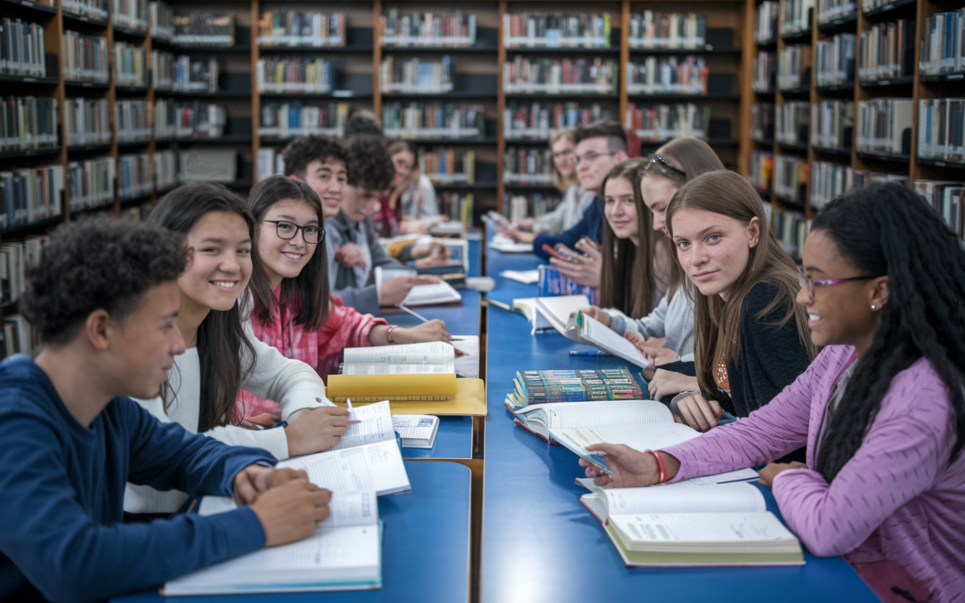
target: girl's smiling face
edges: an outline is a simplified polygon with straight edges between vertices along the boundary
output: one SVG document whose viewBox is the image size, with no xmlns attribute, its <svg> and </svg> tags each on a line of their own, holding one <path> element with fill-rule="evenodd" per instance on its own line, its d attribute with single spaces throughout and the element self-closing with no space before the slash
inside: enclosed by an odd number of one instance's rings
<svg viewBox="0 0 965 603">
<path fill-rule="evenodd" d="M 273 291 L 286 278 L 296 278 L 312 257 L 317 247 L 317 243 L 312 244 L 306 243 L 303 228 L 299 228 L 294 237 L 286 240 L 278 235 L 279 228 L 292 229 L 299 227 L 320 228 L 319 217 L 314 209 L 307 202 L 291 199 L 283 199 L 270 207 L 257 227 L 257 251 L 261 266 Z"/>
<path fill-rule="evenodd" d="M 604 198 L 604 213 L 607 220 L 616 237 L 622 239 L 631 239 L 635 244 L 639 244 L 639 228 L 633 184 L 626 178 L 619 177 L 608 179 L 605 185 Z"/>
<path fill-rule="evenodd" d="M 187 233 L 185 240 L 190 253 L 187 269 L 178 279 L 179 286 L 187 301 L 206 310 L 226 311 L 231 309 L 248 284 L 252 271 L 251 249 L 252 243 L 246 222 L 242 216 L 232 212 L 212 211 L 201 217 Z"/>
</svg>

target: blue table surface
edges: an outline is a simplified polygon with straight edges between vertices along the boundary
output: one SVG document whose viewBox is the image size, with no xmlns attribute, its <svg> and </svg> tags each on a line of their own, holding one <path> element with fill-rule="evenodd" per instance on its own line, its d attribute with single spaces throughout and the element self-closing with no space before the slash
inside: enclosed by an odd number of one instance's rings
<svg viewBox="0 0 965 603">
<path fill-rule="evenodd" d="M 473 421 L 471 416 L 441 416 L 436 439 L 432 449 L 402 448 L 402 454 L 404 459 L 472 459 L 472 429 Z"/>
<path fill-rule="evenodd" d="M 145 603 L 165 600 L 180 603 L 214 603 L 220 601 L 236 601 L 244 603 L 266 603 L 280 601 L 295 603 L 320 602 L 361 603 L 389 602 L 398 603 L 448 603 L 468 600 L 469 583 L 470 469 L 457 463 L 408 461 L 405 465 L 413 489 L 410 493 L 379 498 L 379 512 L 385 526 L 383 544 L 383 587 L 378 590 L 338 592 L 186 597 L 161 597 L 156 591 L 113 599 L 117 603 Z"/>
<path fill-rule="evenodd" d="M 569 351 L 577 345 L 555 332 L 531 336 L 528 321 L 521 315 L 490 306 L 488 320 L 487 398 L 488 414 L 485 436 L 485 472 L 481 583 L 481 602 L 535 602 L 662 600 L 687 601 L 753 600 L 758 601 L 875 601 L 879 600 L 842 558 L 820 558 L 807 554 L 805 567 L 628 569 L 600 525 L 577 500 L 586 490 L 574 483 L 583 473 L 576 456 L 561 446 L 553 446 L 513 424 L 511 415 L 502 404 L 507 393 L 511 391 L 516 370 L 583 369 L 612 367 L 624 364 L 612 357 L 569 357 Z M 541 262 L 533 256 L 502 254 L 488 248 L 487 267 L 498 287 L 487 296 L 503 301 L 535 295 L 535 286 L 523 285 L 497 277 L 503 269 L 531 269 Z M 770 491 L 764 490 L 769 510 L 780 516 Z"/>
</svg>

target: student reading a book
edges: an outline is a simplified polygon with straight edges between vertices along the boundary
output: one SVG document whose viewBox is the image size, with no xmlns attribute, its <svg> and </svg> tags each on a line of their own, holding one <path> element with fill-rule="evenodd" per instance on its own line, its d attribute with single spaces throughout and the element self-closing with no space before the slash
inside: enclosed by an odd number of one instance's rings
<svg viewBox="0 0 965 603">
<path fill-rule="evenodd" d="M 804 308 L 793 302 L 798 289 L 796 264 L 780 246 L 769 225 L 760 197 L 746 179 L 735 173 L 721 170 L 702 174 L 679 189 L 667 210 L 666 221 L 679 261 L 689 280 L 688 293 L 695 298 L 695 359 L 697 390 L 686 390 L 673 401 L 678 415 L 693 428 L 706 431 L 716 426 L 724 411 L 741 418 L 768 402 L 804 371 L 817 352 L 811 341 Z M 659 399 L 661 383 L 650 383 L 651 396 Z"/>
<path fill-rule="evenodd" d="M 563 196 L 554 209 L 537 218 L 526 218 L 514 221 L 510 228 L 505 229 L 504 233 L 515 241 L 528 243 L 533 242 L 537 234 L 558 235 L 576 225 L 580 220 L 584 212 L 596 196 L 592 193 L 584 193 L 576 174 L 575 149 L 575 128 L 566 128 L 558 131 L 551 136 L 549 144 L 552 155 L 553 184 Z"/>
<path fill-rule="evenodd" d="M 323 380 L 337 372 L 344 348 L 376 346 L 450 340 L 443 321 L 436 319 L 411 328 L 390 327 L 386 321 L 345 306 L 339 296 L 329 295 L 328 266 L 324 237 L 322 209 L 314 192 L 304 183 L 281 176 L 272 176 L 258 183 L 251 192 L 249 204 L 257 225 L 253 249 L 259 261 L 253 270 L 250 286 L 254 303 L 251 318 L 254 334 L 260 340 L 276 348 L 286 357 L 298 359 L 312 366 Z M 253 402 L 246 398 L 244 405 L 247 412 L 253 413 Z"/>
<path fill-rule="evenodd" d="M 343 298 L 345 304 L 363 313 L 378 314 L 381 305 L 389 306 L 401 303 L 414 285 L 435 283 L 439 280 L 432 277 L 404 276 L 387 279 L 378 285 L 370 284 L 376 267 L 402 269 L 407 268 L 403 263 L 390 257 L 378 242 L 370 217 L 378 209 L 380 196 L 389 189 L 395 172 L 391 159 L 381 138 L 373 136 L 355 136 L 347 142 L 346 157 L 347 177 L 339 213 L 325 220 L 326 237 L 325 242 L 330 261 L 329 282 L 333 293 Z"/>
<path fill-rule="evenodd" d="M 884 601 L 959 601 L 965 588 L 965 457 L 965 318 L 960 300 L 965 299 L 965 254 L 957 237 L 922 199 L 903 186 L 879 183 L 838 196 L 817 214 L 803 250 L 803 271 L 796 300 L 807 310 L 813 343 L 825 347 L 812 364 L 792 385 L 747 418 L 689 441 L 651 454 L 605 444 L 589 447 L 607 454 L 612 477 L 586 471 L 605 487 L 642 486 L 764 464 L 799 446 L 807 446 L 807 463 L 769 464 L 760 473 L 761 483 L 770 486 L 785 521 L 812 553 L 822 556 L 844 555 Z"/>
<path fill-rule="evenodd" d="M 635 344 L 645 356 L 659 364 L 680 361 L 692 363 L 693 355 L 694 310 L 693 301 L 683 288 L 685 276 L 676 258 L 671 257 L 669 283 L 667 291 L 654 310 L 636 321 L 617 308 L 590 308 L 585 312 Z M 717 155 L 707 143 L 694 137 L 682 137 L 674 140 L 661 147 L 641 164 L 640 183 L 641 203 L 637 204 L 636 211 L 652 214 L 651 223 L 653 230 L 664 235 L 669 245 L 670 238 L 665 225 L 665 213 L 673 196 L 682 185 L 705 172 L 725 169 Z M 690 389 L 697 389 L 695 379 Z"/>
<path fill-rule="evenodd" d="M 183 308 L 178 282 L 187 261 L 181 237 L 153 226 L 116 219 L 96 219 L 71 223 L 53 232 L 36 267 L 29 271 L 20 307 L 45 344 L 36 359 L 17 355 L 0 362 L 0 426 L 3 430 L 0 512 L 0 597 L 13 601 L 93 601 L 151 588 L 184 574 L 268 546 L 288 543 L 309 535 L 328 514 L 329 493 L 310 484 L 304 472 L 272 471 L 275 459 L 263 449 L 227 446 L 215 439 L 191 434 L 175 423 L 160 422 L 127 396 L 149 397 L 158 391 L 185 344 L 176 322 Z M 200 495 L 234 496 L 241 508 L 215 517 L 181 516 L 139 525 L 122 524 L 124 489 L 126 481 L 162 489 L 176 488 Z"/>
<path fill-rule="evenodd" d="M 600 283 L 600 274 L 602 267 L 602 255 L 597 247 L 602 242 L 602 184 L 604 178 L 614 166 L 628 158 L 627 150 L 626 133 L 619 123 L 611 120 L 602 120 L 578 127 L 574 137 L 576 144 L 574 155 L 578 178 L 583 189 L 596 195 L 594 201 L 588 204 L 579 223 L 559 235 L 538 235 L 533 242 L 534 253 L 544 259 L 548 259 L 563 275 L 580 285 L 598 287 Z M 576 263 L 553 258 L 543 249 L 544 244 L 554 248 L 561 243 L 570 249 L 582 252 Z"/>
<path fill-rule="evenodd" d="M 221 185 L 202 183 L 185 184 L 161 198 L 150 215 L 147 222 L 183 235 L 189 254 L 188 267 L 178 280 L 182 302 L 177 324 L 188 350 L 174 361 L 174 369 L 158 396 L 138 402 L 163 422 L 177 422 L 190 432 L 202 433 L 231 445 L 246 445 L 265 449 L 278 460 L 328 449 L 339 442 L 348 425 L 348 411 L 336 407 L 325 398 L 324 383 L 309 365 L 286 357 L 253 336 L 249 322 L 242 319 L 239 301 L 246 288 L 258 258 L 250 255 L 256 226 L 245 201 Z M 239 426 L 240 418 L 234 411 L 240 389 L 280 403 L 281 419 L 288 423 L 284 428 L 253 430 Z M 125 511 L 139 514 L 176 512 L 187 496 L 178 490 L 164 492 L 145 486 L 130 486 L 125 499 Z"/>
</svg>

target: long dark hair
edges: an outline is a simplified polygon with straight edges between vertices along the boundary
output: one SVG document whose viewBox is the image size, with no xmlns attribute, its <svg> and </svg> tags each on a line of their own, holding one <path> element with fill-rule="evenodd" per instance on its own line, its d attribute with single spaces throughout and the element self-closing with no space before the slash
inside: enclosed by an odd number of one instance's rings
<svg viewBox="0 0 965 603">
<path fill-rule="evenodd" d="M 889 297 L 880 310 L 880 322 L 870 347 L 857 364 L 853 375 L 847 384 L 842 403 L 836 408 L 818 455 L 817 469 L 829 483 L 858 450 L 894 377 L 922 357 L 927 359 L 947 387 L 950 404 L 955 416 L 956 441 L 948 462 L 953 462 L 962 452 L 965 441 L 965 320 L 961 303 L 965 296 L 965 254 L 958 239 L 933 209 L 919 196 L 898 184 L 888 183 L 874 185 L 844 194 L 825 206 L 814 218 L 812 231 L 823 230 L 834 240 L 841 255 L 866 276 L 889 276 Z"/>
<path fill-rule="evenodd" d="M 791 320 L 795 321 L 800 341 L 811 360 L 816 356 L 817 349 L 810 339 L 806 309 L 796 303 L 795 299 L 800 288 L 796 263 L 780 246 L 768 222 L 760 196 L 745 178 L 733 172 L 721 170 L 702 174 L 679 189 L 668 206 L 666 219 L 668 231 L 673 235 L 672 218 L 675 213 L 685 208 L 699 209 L 731 218 L 747 225 L 754 217 L 758 218 L 760 232 L 759 243 L 749 250 L 748 262 L 726 302 L 718 295 L 703 296 L 691 282 L 685 288 L 694 300 L 695 320 L 695 354 L 698 382 L 701 392 L 707 397 L 718 398 L 714 372 L 716 363 L 738 358 L 740 351 L 739 327 L 744 298 L 757 283 L 766 282 L 776 286 L 780 293 L 758 314 L 760 319 L 779 307 L 786 310 L 778 326 L 782 326 Z"/>
<path fill-rule="evenodd" d="M 243 380 L 253 368 L 255 354 L 252 345 L 245 336 L 239 304 L 236 303 L 229 311 L 210 310 L 198 329 L 197 340 L 201 378 L 198 431 L 203 432 L 235 420 L 233 410 Z M 254 240 L 254 220 L 244 200 L 221 185 L 209 183 L 191 183 L 180 186 L 160 199 L 148 218 L 147 223 L 186 235 L 203 216 L 213 211 L 238 214 L 246 221 L 250 237 Z M 176 395 L 165 382 L 160 393 L 166 410 L 170 407 Z M 260 271 L 256 254 L 252 254 L 253 272 Z M 248 358 L 248 363 L 243 363 L 242 357 Z"/>
<path fill-rule="evenodd" d="M 279 301 L 283 305 L 292 304 L 295 309 L 294 323 L 311 330 L 319 330 L 328 318 L 330 298 L 327 255 L 323 239 L 317 245 L 312 257 L 297 277 L 282 279 Z M 300 201 L 310 206 L 317 216 L 320 229 L 323 223 L 321 202 L 312 188 L 303 182 L 279 175 L 275 175 L 263 180 L 256 185 L 249 196 L 249 207 L 259 229 L 266 226 L 261 222 L 270 208 L 275 204 L 284 200 Z M 250 287 L 254 301 L 253 314 L 262 325 L 272 325 L 272 315 L 275 299 L 267 277 L 262 269 L 253 270 Z M 258 256 L 257 235 L 253 240 L 253 255 Z"/>
<path fill-rule="evenodd" d="M 611 180 L 621 178 L 630 182 L 634 195 L 637 218 L 639 246 L 629 239 L 618 239 L 605 217 L 603 221 L 601 281 L 600 286 L 600 307 L 613 307 L 633 318 L 642 318 L 651 312 L 658 300 L 653 300 L 661 279 L 656 275 L 655 257 L 669 261 L 669 245 L 665 237 L 652 230 L 652 215 L 643 202 L 640 187 L 640 174 L 643 161 L 638 158 L 626 160 L 613 167 L 603 180 L 601 191 L 605 191 L 606 184 Z"/>
</svg>

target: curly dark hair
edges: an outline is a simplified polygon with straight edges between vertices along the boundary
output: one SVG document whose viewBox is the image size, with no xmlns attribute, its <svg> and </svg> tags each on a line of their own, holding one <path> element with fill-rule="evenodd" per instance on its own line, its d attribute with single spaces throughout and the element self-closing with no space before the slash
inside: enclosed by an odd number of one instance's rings
<svg viewBox="0 0 965 603">
<path fill-rule="evenodd" d="M 93 310 L 104 309 L 116 320 L 123 320 L 138 308 L 145 292 L 156 285 L 176 280 L 185 269 L 186 255 L 181 236 L 166 230 L 144 224 L 118 220 L 105 217 L 81 221 L 62 226 L 54 231 L 42 252 L 39 264 L 26 272 L 26 289 L 21 298 L 21 309 L 24 316 L 37 331 L 42 341 L 49 346 L 62 346 L 70 341 Z"/>
<path fill-rule="evenodd" d="M 965 321 L 961 307 L 965 294 L 965 254 L 957 237 L 934 210 L 917 194 L 895 183 L 874 185 L 841 195 L 823 208 L 814 218 L 812 231 L 823 230 L 834 240 L 841 254 L 866 276 L 889 276 L 889 298 L 880 311 L 880 322 L 870 347 L 862 357 L 846 387 L 843 399 L 848 402 L 836 408 L 818 454 L 817 469 L 829 483 L 858 450 L 895 376 L 924 356 L 947 386 L 949 402 L 954 415 L 956 440 L 948 462 L 956 460 L 965 446 Z"/>
<path fill-rule="evenodd" d="M 284 163 L 284 176 L 295 176 L 301 179 L 305 178 L 309 162 L 317 160 L 324 163 L 327 159 L 334 159 L 345 164 L 347 160 L 345 147 L 338 138 L 322 135 L 314 134 L 300 137 L 290 142 L 282 152 Z"/>
<path fill-rule="evenodd" d="M 350 112 L 343 129 L 343 136 L 347 139 L 357 135 L 370 135 L 383 136 L 383 131 L 379 124 L 377 116 L 370 111 L 363 109 L 357 109 Z"/>
<path fill-rule="evenodd" d="M 395 175 L 395 169 L 390 155 L 385 146 L 385 139 L 379 136 L 369 135 L 356 135 L 347 141 L 347 181 L 349 185 L 363 188 L 374 191 L 382 191 L 389 188 Z"/>
</svg>

